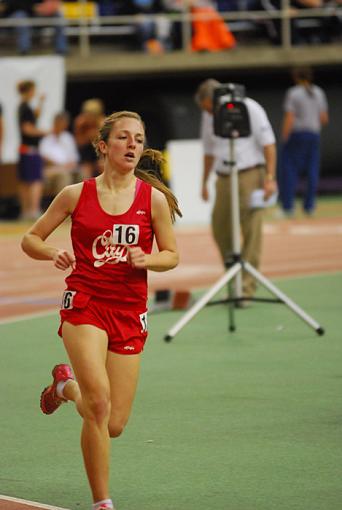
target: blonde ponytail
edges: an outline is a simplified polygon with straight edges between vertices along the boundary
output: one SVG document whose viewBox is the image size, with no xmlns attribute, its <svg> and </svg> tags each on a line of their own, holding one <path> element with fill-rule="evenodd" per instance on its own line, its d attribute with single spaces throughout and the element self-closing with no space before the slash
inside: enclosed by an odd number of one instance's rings
<svg viewBox="0 0 342 510">
<path fill-rule="evenodd" d="M 162 166 L 165 161 L 161 152 L 153 149 L 145 149 L 135 170 L 135 176 L 146 182 L 163 193 L 165 196 L 169 206 L 172 222 L 176 220 L 176 215 L 182 218 L 182 214 L 179 208 L 177 199 L 166 185 L 161 181 L 162 171 Z"/>
</svg>

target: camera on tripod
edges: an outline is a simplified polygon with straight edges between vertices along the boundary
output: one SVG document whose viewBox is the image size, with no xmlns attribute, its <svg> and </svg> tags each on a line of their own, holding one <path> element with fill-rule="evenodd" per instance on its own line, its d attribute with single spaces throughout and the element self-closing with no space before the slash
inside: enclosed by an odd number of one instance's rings
<svg viewBox="0 0 342 510">
<path fill-rule="evenodd" d="M 243 101 L 245 97 L 245 88 L 242 84 L 226 83 L 228 84 L 223 84 L 214 89 L 214 96 L 213 100 L 214 104 L 214 131 L 215 135 L 225 138 L 229 138 L 233 139 L 241 137 L 246 137 L 250 135 L 250 124 L 248 112 L 246 105 Z"/>
</svg>

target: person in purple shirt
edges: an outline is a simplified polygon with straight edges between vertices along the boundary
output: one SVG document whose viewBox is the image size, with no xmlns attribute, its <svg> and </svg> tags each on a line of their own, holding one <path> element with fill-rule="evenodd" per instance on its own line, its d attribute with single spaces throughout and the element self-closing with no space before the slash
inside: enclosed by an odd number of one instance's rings
<svg viewBox="0 0 342 510">
<path fill-rule="evenodd" d="M 306 188 L 303 199 L 303 210 L 309 215 L 313 213 L 316 205 L 316 196 L 319 178 L 320 166 L 320 134 L 322 126 L 329 122 L 327 98 L 323 90 L 312 82 L 312 72 L 310 68 L 295 68 L 292 73 L 295 85 L 287 90 L 284 103 L 284 113 L 282 127 L 282 149 L 279 181 L 281 206 L 286 215 L 291 216 L 294 211 L 296 189 L 299 177 L 304 176 L 306 180 Z"/>
</svg>

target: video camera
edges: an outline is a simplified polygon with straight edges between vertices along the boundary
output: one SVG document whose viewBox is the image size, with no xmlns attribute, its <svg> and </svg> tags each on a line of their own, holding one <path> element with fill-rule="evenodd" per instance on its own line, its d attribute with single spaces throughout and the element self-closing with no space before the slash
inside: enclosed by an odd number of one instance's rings
<svg viewBox="0 0 342 510">
<path fill-rule="evenodd" d="M 246 137 L 250 135 L 250 122 L 247 108 L 244 102 L 245 94 L 245 88 L 242 84 L 226 83 L 228 84 L 223 84 L 214 89 L 214 96 L 213 100 L 214 104 L 214 131 L 215 135 L 225 138 L 233 138 Z"/>
</svg>

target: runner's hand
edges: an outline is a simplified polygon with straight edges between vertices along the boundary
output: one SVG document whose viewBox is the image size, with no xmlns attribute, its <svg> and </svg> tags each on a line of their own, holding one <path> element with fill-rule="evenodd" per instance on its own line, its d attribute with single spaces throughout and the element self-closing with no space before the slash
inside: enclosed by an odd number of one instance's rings
<svg viewBox="0 0 342 510">
<path fill-rule="evenodd" d="M 66 250 L 58 250 L 55 254 L 53 258 L 55 267 L 59 269 L 64 270 L 68 269 L 70 267 L 74 270 L 76 266 L 76 262 L 75 257 Z"/>
<path fill-rule="evenodd" d="M 128 247 L 127 252 L 127 261 L 133 268 L 142 269 L 146 268 L 146 255 L 140 247 Z"/>
</svg>

